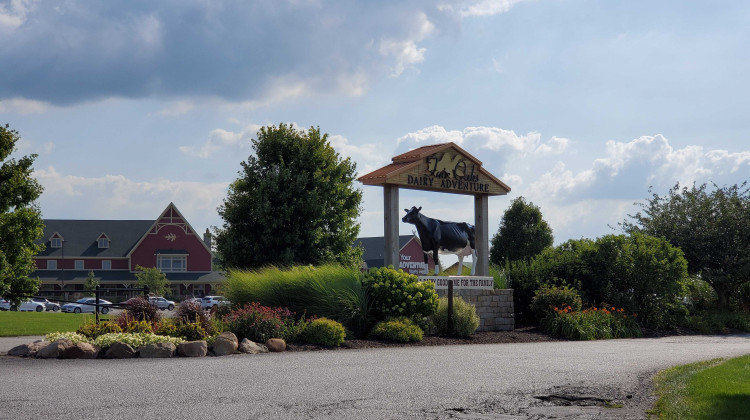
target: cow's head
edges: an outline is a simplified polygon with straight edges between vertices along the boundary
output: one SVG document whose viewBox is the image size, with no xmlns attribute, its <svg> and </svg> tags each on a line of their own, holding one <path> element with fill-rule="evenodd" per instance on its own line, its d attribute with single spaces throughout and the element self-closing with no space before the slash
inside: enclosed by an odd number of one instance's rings
<svg viewBox="0 0 750 420">
<path fill-rule="evenodd" d="M 407 223 L 416 224 L 419 219 L 419 211 L 420 211 L 422 207 L 420 206 L 419 208 L 415 207 L 413 207 L 409 210 L 410 209 L 403 209 L 406 211 L 406 215 L 402 218 L 402 222 Z"/>
</svg>

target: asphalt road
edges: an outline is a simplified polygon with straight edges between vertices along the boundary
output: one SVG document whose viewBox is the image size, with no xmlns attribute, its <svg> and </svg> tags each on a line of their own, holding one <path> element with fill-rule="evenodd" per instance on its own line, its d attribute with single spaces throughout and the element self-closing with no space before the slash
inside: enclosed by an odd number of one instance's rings
<svg viewBox="0 0 750 420">
<path fill-rule="evenodd" d="M 735 336 L 695 336 L 649 339 L 421 347 L 306 352 L 199 358 L 108 360 L 38 360 L 0 356 L 0 419 L 55 418 L 164 419 L 253 418 L 376 419 L 427 418 L 432 419 L 465 418 L 533 419 L 550 418 L 642 418 L 650 403 L 649 378 L 657 371 L 674 365 L 719 357 L 729 357 L 750 354 L 750 335 Z M 551 395 L 574 395 L 605 399 L 622 404 L 623 408 L 587 407 L 561 407 L 555 400 L 543 401 Z"/>
</svg>

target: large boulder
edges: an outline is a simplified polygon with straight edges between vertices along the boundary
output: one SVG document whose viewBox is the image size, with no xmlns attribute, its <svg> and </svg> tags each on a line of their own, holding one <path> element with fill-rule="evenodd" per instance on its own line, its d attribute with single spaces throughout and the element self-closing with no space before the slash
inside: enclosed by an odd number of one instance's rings
<svg viewBox="0 0 750 420">
<path fill-rule="evenodd" d="M 206 356 L 208 348 L 206 341 L 201 340 L 197 341 L 190 341 L 182 343 L 177 346 L 177 355 L 185 357 L 201 357 Z"/>
<path fill-rule="evenodd" d="M 238 340 L 235 334 L 231 332 L 224 332 L 216 338 L 212 347 L 213 353 L 217 356 L 221 356 L 233 354 L 237 351 L 238 347 Z"/>
<path fill-rule="evenodd" d="M 64 351 L 68 348 L 73 346 L 72 340 L 66 339 L 59 339 L 41 348 L 36 354 L 37 358 L 47 359 L 58 358 L 62 357 Z"/>
<path fill-rule="evenodd" d="M 33 343 L 29 344 L 23 344 L 15 347 L 9 350 L 7 354 L 11 356 L 32 357 L 36 355 L 38 351 L 50 344 L 50 342 L 41 340 L 38 340 Z"/>
<path fill-rule="evenodd" d="M 286 343 L 283 339 L 277 338 L 271 338 L 266 341 L 265 345 L 271 353 L 272 352 L 282 352 L 286 350 Z"/>
<path fill-rule="evenodd" d="M 157 343 L 149 344 L 144 346 L 139 349 L 139 356 L 142 358 L 168 358 L 173 357 L 176 351 L 176 346 L 172 343 L 167 342 L 163 343 Z"/>
<path fill-rule="evenodd" d="M 100 348 L 88 343 L 77 343 L 72 346 L 67 348 L 63 351 L 62 358 L 67 359 L 93 359 L 98 358 Z"/>
<path fill-rule="evenodd" d="M 268 353 L 269 349 L 265 345 L 256 343 L 246 338 L 245 337 L 239 345 L 238 350 L 243 353 L 252 354 L 264 353 Z"/>
<path fill-rule="evenodd" d="M 105 353 L 105 358 L 116 359 L 125 359 L 132 358 L 136 355 L 136 351 L 133 347 L 128 344 L 120 342 L 115 342 Z"/>
</svg>

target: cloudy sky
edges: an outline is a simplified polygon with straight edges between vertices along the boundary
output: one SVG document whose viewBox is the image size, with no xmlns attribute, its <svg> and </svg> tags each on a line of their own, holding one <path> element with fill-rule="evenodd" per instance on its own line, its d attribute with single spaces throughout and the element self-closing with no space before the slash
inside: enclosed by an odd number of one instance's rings
<svg viewBox="0 0 750 420">
<path fill-rule="evenodd" d="M 388 163 L 392 156 L 423 145 L 452 141 L 482 160 L 485 168 L 512 187 L 511 195 L 490 198 L 490 231 L 493 235 L 509 202 L 520 195 L 539 206 L 555 234 L 555 241 L 605 235 L 653 191 L 663 195 L 674 183 L 710 182 L 728 186 L 750 179 L 750 2 L 716 1 L 459 0 L 455 1 L 193 0 L 105 2 L 93 0 L 0 0 L 0 122 L 20 131 L 23 140 L 17 154 L 36 153 L 35 174 L 46 189 L 40 201 L 45 218 L 154 219 L 172 200 L 198 231 L 223 223 L 216 210 L 251 150 L 250 141 L 261 126 L 286 122 L 301 128 L 320 126 L 341 156 L 353 158 L 361 175 Z M 473 221 L 473 201 L 467 196 L 401 190 L 400 207 L 423 206 L 424 214 L 444 219 Z M 361 236 L 379 236 L 383 233 L 381 188 L 357 185 L 364 191 Z M 410 233 L 413 226 L 403 224 L 400 232 Z"/>
</svg>

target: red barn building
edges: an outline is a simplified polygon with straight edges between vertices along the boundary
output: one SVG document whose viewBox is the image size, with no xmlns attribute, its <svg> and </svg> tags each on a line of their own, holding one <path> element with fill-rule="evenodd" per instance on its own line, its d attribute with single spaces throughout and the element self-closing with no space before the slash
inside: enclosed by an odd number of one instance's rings
<svg viewBox="0 0 750 420">
<path fill-rule="evenodd" d="M 165 274 L 171 285 L 171 293 L 174 298 L 207 295 L 224 278 L 220 273 L 212 270 L 211 236 L 207 229 L 202 239 L 194 229 L 171 202 L 156 220 L 76 220 L 46 219 L 42 242 L 46 248 L 35 256 L 36 270 L 30 277 L 39 277 L 42 283 L 40 295 L 58 296 L 68 293 L 76 294 L 84 289 L 84 284 L 91 271 L 102 287 L 133 287 L 136 283 L 136 267 L 157 267 Z"/>
</svg>

